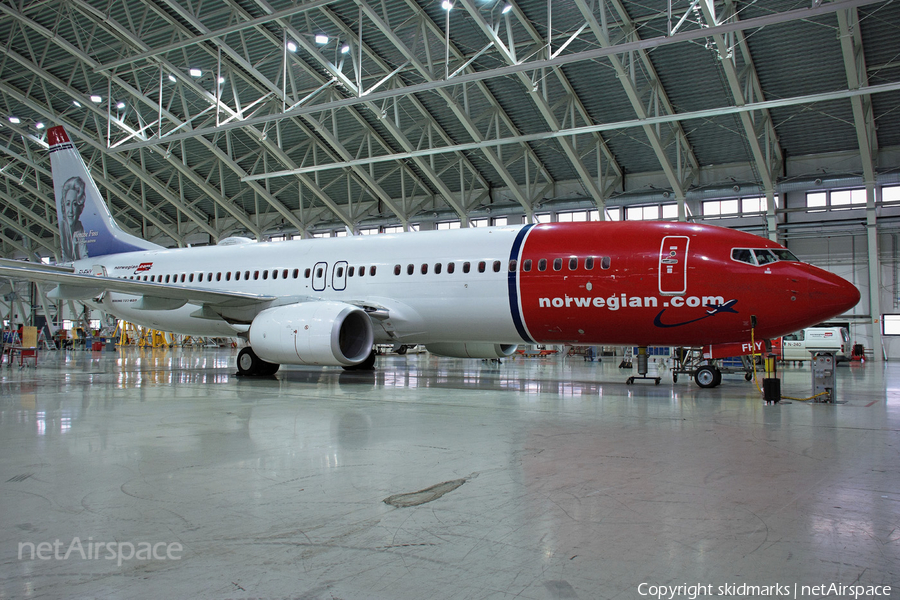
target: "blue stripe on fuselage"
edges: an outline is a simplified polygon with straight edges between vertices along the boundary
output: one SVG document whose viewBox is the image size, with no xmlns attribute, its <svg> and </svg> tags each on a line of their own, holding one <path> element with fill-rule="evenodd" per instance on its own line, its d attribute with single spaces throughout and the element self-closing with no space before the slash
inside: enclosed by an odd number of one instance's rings
<svg viewBox="0 0 900 600">
<path fill-rule="evenodd" d="M 513 321 L 520 336 L 526 343 L 535 343 L 528 335 L 524 325 L 519 307 L 517 279 L 519 268 L 518 264 L 516 270 L 508 272 L 508 283 L 510 310 Z M 518 261 L 521 247 L 527 234 L 533 226 L 531 223 L 523 227 L 517 235 L 511 250 L 510 261 L 514 260 Z"/>
</svg>

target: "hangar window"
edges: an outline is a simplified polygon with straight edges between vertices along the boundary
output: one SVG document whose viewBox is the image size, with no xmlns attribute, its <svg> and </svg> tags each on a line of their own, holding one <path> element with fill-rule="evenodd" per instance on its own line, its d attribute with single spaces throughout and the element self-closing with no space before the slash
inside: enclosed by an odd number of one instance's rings
<svg viewBox="0 0 900 600">
<path fill-rule="evenodd" d="M 428 273 L 428 265 L 425 263 L 423 263 L 420 268 L 420 270 L 423 275 Z"/>
<path fill-rule="evenodd" d="M 408 264 L 407 269 L 407 273 L 408 275 L 412 275 L 414 271 L 414 265 L 412 264 Z"/>
<path fill-rule="evenodd" d="M 480 261 L 478 265 L 478 272 L 480 273 L 484 273 L 486 269 L 486 265 L 485 261 Z"/>
<path fill-rule="evenodd" d="M 570 257 L 568 267 L 569 271 L 573 271 L 577 270 L 578 266 L 578 259 L 575 257 Z"/>
<path fill-rule="evenodd" d="M 827 204 L 827 193 L 823 191 L 821 192 L 810 192 L 806 194 L 806 202 L 809 212 L 823 212 Z"/>
<path fill-rule="evenodd" d="M 470 269 L 470 263 L 468 262 L 464 262 L 463 265 L 463 272 L 465 273 L 469 273 Z"/>
<path fill-rule="evenodd" d="M 500 272 L 501 268 L 501 261 L 498 260 L 493 262 L 493 271 L 496 272 Z"/>
<path fill-rule="evenodd" d="M 440 263 L 436 263 L 434 266 L 434 273 L 436 274 L 440 274 L 442 271 L 442 264 Z"/>
<path fill-rule="evenodd" d="M 447 273 L 452 275 L 455 271 L 455 264 L 454 262 L 450 262 L 447 266 Z"/>
<path fill-rule="evenodd" d="M 355 273 L 355 266 L 350 266 L 348 269 L 348 277 L 353 277 Z"/>
<path fill-rule="evenodd" d="M 530 272 L 532 267 L 532 260 L 530 259 L 526 259 L 523 263 L 523 269 L 521 269 L 525 272 Z"/>
<path fill-rule="evenodd" d="M 517 269 L 517 260 L 514 259 L 509 261 L 509 263 L 508 268 L 509 272 L 515 272 Z"/>
<path fill-rule="evenodd" d="M 601 269 L 606 270 L 608 270 L 611 266 L 611 258 L 608 256 L 605 256 L 601 257 Z"/>
<path fill-rule="evenodd" d="M 590 256 L 585 258 L 584 266 L 585 270 L 592 270 L 594 267 L 594 257 Z"/>
<path fill-rule="evenodd" d="M 400 275 L 401 271 L 401 265 L 397 264 L 394 268 L 394 274 L 398 276 Z"/>
<path fill-rule="evenodd" d="M 560 271 L 562 268 L 562 258 L 555 258 L 553 264 L 553 270 L 556 271 Z"/>
<path fill-rule="evenodd" d="M 884 314 L 882 319 L 883 329 L 883 335 L 888 336 L 896 336 L 900 335 L 900 315 L 896 314 Z"/>
<path fill-rule="evenodd" d="M 541 258 L 543 259 L 539 259 L 538 264 L 538 271 L 542 272 L 546 271 L 547 265 L 547 259 Z"/>
</svg>

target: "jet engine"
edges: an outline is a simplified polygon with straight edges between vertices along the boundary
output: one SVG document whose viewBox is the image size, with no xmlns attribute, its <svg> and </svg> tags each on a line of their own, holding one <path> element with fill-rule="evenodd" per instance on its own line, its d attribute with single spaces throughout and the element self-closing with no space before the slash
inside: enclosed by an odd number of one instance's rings
<svg viewBox="0 0 900 600">
<path fill-rule="evenodd" d="M 469 343 L 436 343 L 425 345 L 426 349 L 433 354 L 446 357 L 461 358 L 470 358 L 495 359 L 507 357 L 513 354 L 518 346 L 513 344 Z"/>
<path fill-rule="evenodd" d="M 351 366 L 362 362 L 369 356 L 373 346 L 373 331 L 370 319 L 362 309 L 345 303 L 318 301 L 301 303 L 271 308 L 260 312 L 252 322 L 249 333 L 250 344 L 256 355 L 264 361 L 280 364 L 304 364 L 328 366 Z"/>
</svg>

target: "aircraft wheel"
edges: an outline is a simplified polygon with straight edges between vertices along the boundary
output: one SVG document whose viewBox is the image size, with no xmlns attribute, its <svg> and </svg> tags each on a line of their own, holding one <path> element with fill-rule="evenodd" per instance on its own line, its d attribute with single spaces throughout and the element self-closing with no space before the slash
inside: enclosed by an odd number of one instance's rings
<svg viewBox="0 0 900 600">
<path fill-rule="evenodd" d="M 660 385 L 661 379 L 662 378 L 656 378 L 655 381 L 655 385 Z"/>
<path fill-rule="evenodd" d="M 745 377 L 744 375 L 745 380 L 749 382 L 750 381 L 753 379 L 753 375 L 750 373 L 745 373 Z"/>
<path fill-rule="evenodd" d="M 716 386 L 721 380 L 721 373 L 713 367 L 708 365 L 700 366 L 695 372 L 694 375 L 695 382 L 702 388 L 711 388 Z"/>
<path fill-rule="evenodd" d="M 275 363 L 271 363 L 264 361 L 260 360 L 260 365 L 257 370 L 257 375 L 262 376 L 272 376 L 280 369 L 280 364 Z"/>
<path fill-rule="evenodd" d="M 678 378 L 677 374 L 673 374 L 673 383 L 677 383 L 678 379 Z"/>
<path fill-rule="evenodd" d="M 397 354 L 400 355 L 404 355 L 406 354 L 408 349 L 407 346 L 404 345 L 399 348 L 398 347 Z"/>
<path fill-rule="evenodd" d="M 626 379 L 626 385 L 630 385 L 633 383 L 634 379 L 633 377 L 630 377 Z"/>
<path fill-rule="evenodd" d="M 237 364 L 238 374 L 244 376 L 252 376 L 258 374 L 262 362 L 253 351 L 250 347 L 244 347 L 239 353 L 237 359 Z"/>
</svg>

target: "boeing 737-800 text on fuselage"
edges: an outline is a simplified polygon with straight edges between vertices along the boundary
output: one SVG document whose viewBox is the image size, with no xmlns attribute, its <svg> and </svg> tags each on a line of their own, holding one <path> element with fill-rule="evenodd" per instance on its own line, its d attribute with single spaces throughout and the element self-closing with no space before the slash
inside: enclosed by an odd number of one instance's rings
<svg viewBox="0 0 900 600">
<path fill-rule="evenodd" d="M 47 131 L 63 250 L 71 269 L 5 260 L 0 267 L 0 275 L 56 283 L 53 298 L 81 300 L 120 319 L 157 329 L 201 336 L 238 336 L 250 342 L 237 359 L 242 374 L 272 374 L 280 363 L 371 367 L 374 343 L 422 344 L 438 355 L 479 358 L 506 357 L 521 343 L 594 345 L 689 346 L 749 341 L 754 321 L 756 339 L 769 339 L 819 323 L 851 309 L 859 300 L 859 290 L 842 278 L 800 261 L 782 245 L 754 235 L 713 226 L 676 222 L 615 222 L 559 223 L 263 243 L 231 239 L 214 246 L 167 250 L 124 232 L 115 224 L 80 156 L 61 126 Z"/>
</svg>

